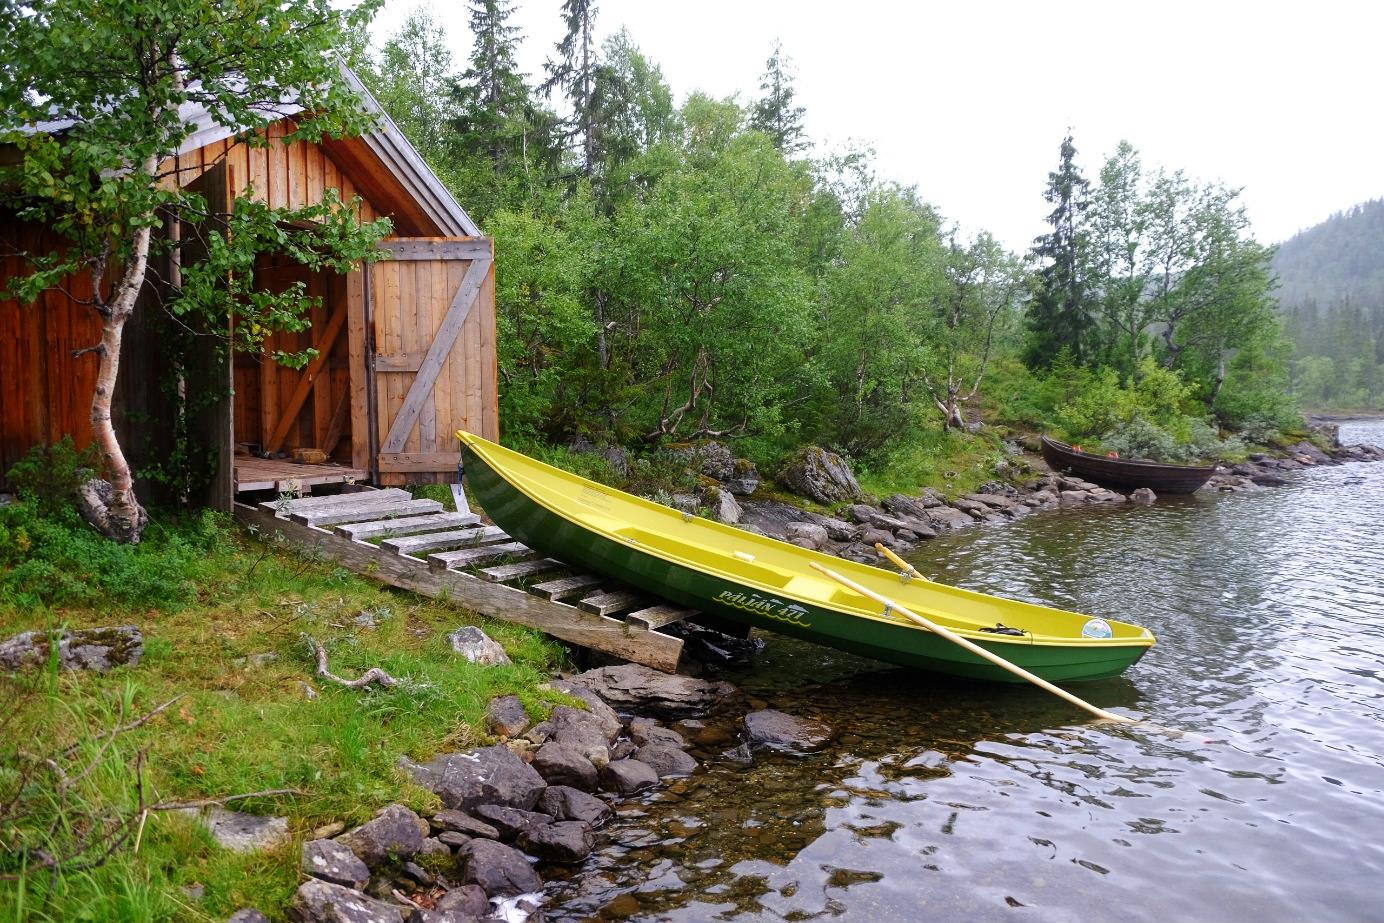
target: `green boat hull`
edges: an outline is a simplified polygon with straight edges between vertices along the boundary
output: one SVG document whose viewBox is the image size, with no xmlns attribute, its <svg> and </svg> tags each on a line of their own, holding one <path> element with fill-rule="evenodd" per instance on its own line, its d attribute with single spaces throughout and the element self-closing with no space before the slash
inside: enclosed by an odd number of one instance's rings
<svg viewBox="0 0 1384 923">
<path fill-rule="evenodd" d="M 647 551 L 593 531 L 558 514 L 520 492 L 481 457 L 463 446 L 465 474 L 481 506 L 496 524 L 519 541 L 552 558 L 628 584 L 679 605 L 745 625 L 787 635 L 903 667 L 984 681 L 1021 682 L 1017 677 L 938 636 L 905 624 L 866 619 L 786 596 L 771 596 L 688 566 L 667 561 Z M 1002 643 L 983 647 L 1051 682 L 1095 680 L 1119 675 L 1148 651 L 1145 644 L 1093 648 Z"/>
</svg>

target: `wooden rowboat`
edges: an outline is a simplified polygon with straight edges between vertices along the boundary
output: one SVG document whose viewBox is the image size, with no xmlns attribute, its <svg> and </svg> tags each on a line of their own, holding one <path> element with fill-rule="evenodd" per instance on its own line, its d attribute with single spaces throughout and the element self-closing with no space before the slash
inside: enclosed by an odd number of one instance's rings
<svg viewBox="0 0 1384 923">
<path fill-rule="evenodd" d="M 1149 488 L 1159 494 L 1185 494 L 1194 492 L 1206 483 L 1215 472 L 1215 467 L 1184 466 L 1165 464 L 1149 461 L 1122 459 L 1084 452 L 1070 445 L 1044 436 L 1042 440 L 1042 451 L 1045 460 L 1054 471 L 1068 471 L 1080 477 L 1104 486 L 1128 489 Z"/>
<path fill-rule="evenodd" d="M 1156 640 L 1147 629 L 915 579 L 906 581 L 897 573 L 850 562 L 680 512 L 562 471 L 470 434 L 459 431 L 466 477 L 486 513 L 510 535 L 548 556 L 615 579 L 702 612 L 907 667 L 984 680 L 1015 681 L 1011 674 L 810 569 L 810 561 L 826 565 L 1049 681 L 1094 679 L 1117 675 L 1139 659 Z M 1084 637 L 1083 632 L 1109 625 L 1110 637 Z M 996 633 L 998 625 L 1015 633 Z"/>
</svg>

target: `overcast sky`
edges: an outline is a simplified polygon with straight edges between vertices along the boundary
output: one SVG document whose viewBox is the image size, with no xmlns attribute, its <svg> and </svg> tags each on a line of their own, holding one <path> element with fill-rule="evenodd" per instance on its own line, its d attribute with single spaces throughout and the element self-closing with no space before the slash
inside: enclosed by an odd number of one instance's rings
<svg viewBox="0 0 1384 923">
<path fill-rule="evenodd" d="M 1230 2 L 1226 0 L 1132 2 L 822 2 L 598 0 L 601 35 L 626 27 L 645 54 L 661 66 L 679 101 L 691 90 L 752 100 L 773 42 L 779 38 L 796 66 L 799 103 L 807 108 L 806 128 L 821 150 L 855 141 L 875 147 L 879 176 L 917 186 L 924 198 L 967 229 L 986 228 L 1017 250 L 1044 230 L 1041 193 L 1067 126 L 1073 128 L 1080 162 L 1089 178 L 1122 138 L 1141 150 L 1146 165 L 1162 165 L 1242 188 L 1259 239 L 1273 244 L 1357 202 L 1384 196 L 1384 122 L 1380 110 L 1384 4 L 1373 2 Z M 513 20 L 525 33 L 519 63 L 536 76 L 561 35 L 560 0 L 521 0 Z M 459 65 L 470 51 L 465 6 L 457 0 L 424 0 L 446 27 Z M 397 28 L 420 0 L 389 0 L 376 22 L 376 40 Z"/>
</svg>

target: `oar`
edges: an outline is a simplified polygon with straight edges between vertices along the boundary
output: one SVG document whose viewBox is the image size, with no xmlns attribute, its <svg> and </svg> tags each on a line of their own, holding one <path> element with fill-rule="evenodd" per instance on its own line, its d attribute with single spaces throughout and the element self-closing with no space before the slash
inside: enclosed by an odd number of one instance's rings
<svg viewBox="0 0 1384 923">
<path fill-rule="evenodd" d="M 1064 690 L 942 626 L 835 572 L 815 562 L 809 562 L 810 566 L 839 583 L 885 606 L 887 611 L 895 612 L 951 642 L 1040 687 L 1074 705 L 1100 718 L 1120 723 L 1140 723 L 1135 719 L 1104 710 Z"/>
<path fill-rule="evenodd" d="M 899 567 L 905 577 L 920 579 L 930 583 L 930 579 L 923 575 L 912 565 L 902 559 L 881 543 L 876 542 L 874 546 L 877 551 Z"/>
</svg>

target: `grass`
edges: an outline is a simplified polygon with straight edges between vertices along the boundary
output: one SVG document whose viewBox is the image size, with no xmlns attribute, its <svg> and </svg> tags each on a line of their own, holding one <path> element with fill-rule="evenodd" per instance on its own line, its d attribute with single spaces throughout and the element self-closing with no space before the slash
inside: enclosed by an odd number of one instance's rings
<svg viewBox="0 0 1384 923">
<path fill-rule="evenodd" d="M 278 919 L 298 882 L 297 846 L 312 830 L 331 821 L 358 823 L 392 800 L 426 809 L 434 796 L 408 783 L 395 767 L 400 755 L 418 759 L 484 741 L 480 720 L 490 697 L 514 692 L 540 713 L 559 696 L 537 689 L 563 655 L 560 647 L 537 632 L 475 616 L 441 602 L 393 591 L 213 520 L 163 524 L 147 544 L 117 559 L 99 556 L 85 566 L 112 568 L 110 575 L 73 573 L 73 578 L 130 588 L 101 598 L 73 593 L 57 582 L 49 599 L 31 577 L 35 569 L 84 566 L 55 550 L 54 534 L 17 554 L 13 534 L 35 530 L 34 517 L 6 511 L 9 562 L 0 565 L 0 637 L 28 629 L 138 624 L 146 641 L 142 663 L 103 674 L 51 672 L 0 678 L 0 700 L 14 703 L 0 729 L 0 806 L 14 781 L 19 749 L 49 755 L 73 744 L 90 749 L 92 735 L 181 694 L 177 703 L 145 725 L 120 737 L 73 799 L 86 810 L 128 809 L 132 804 L 134 755 L 143 751 L 143 780 L 148 801 L 207 798 L 274 789 L 295 789 L 302 795 L 237 803 L 236 809 L 288 815 L 295 843 L 279 852 L 240 857 L 215 847 L 197 825 L 170 813 L 151 814 L 135 851 L 129 845 L 96 869 L 57 876 L 34 874 L 0 883 L 0 923 L 23 920 L 221 920 L 241 906 L 255 906 Z M 476 667 L 451 652 L 444 634 L 464 623 L 481 624 L 511 655 L 513 666 Z M 352 690 L 316 680 L 304 633 L 325 643 L 333 672 L 349 676 L 378 665 L 402 681 L 396 690 Z M 32 820 L 8 824 L 0 812 L 0 851 L 45 838 Z M 59 823 L 54 847 L 78 835 L 82 810 L 71 832 Z M 37 805 L 45 795 L 31 783 L 24 796 Z M 199 902 L 182 891 L 195 883 L 206 889 Z M 76 533 L 76 526 L 43 520 L 43 527 Z"/>
</svg>

